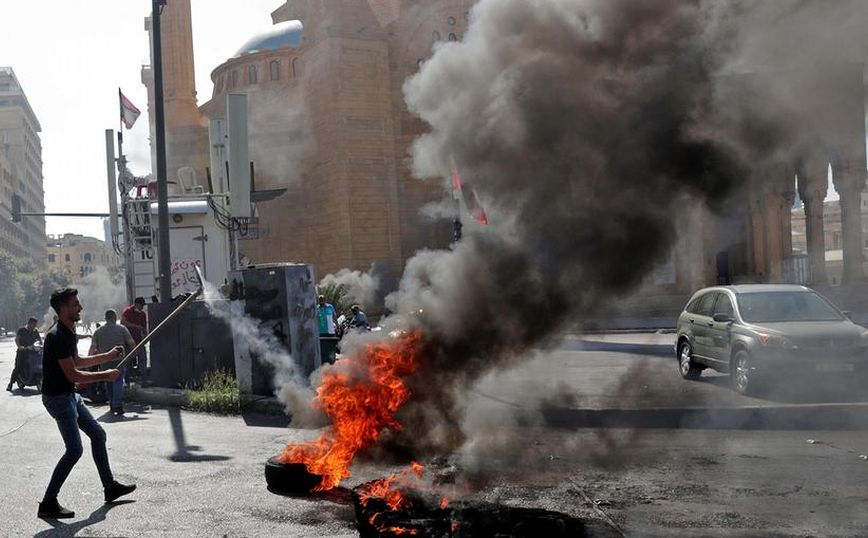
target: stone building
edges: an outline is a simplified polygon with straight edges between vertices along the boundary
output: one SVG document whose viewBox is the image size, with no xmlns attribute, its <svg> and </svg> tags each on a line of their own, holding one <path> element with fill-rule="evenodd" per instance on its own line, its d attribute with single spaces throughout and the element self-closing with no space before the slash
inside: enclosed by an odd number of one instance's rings
<svg viewBox="0 0 868 538">
<path fill-rule="evenodd" d="M 46 240 L 48 269 L 54 271 L 60 271 L 68 277 L 72 285 L 78 285 L 85 276 L 95 273 L 102 267 L 110 274 L 117 274 L 121 263 L 120 258 L 114 251 L 101 240 L 83 235 L 67 233 L 62 235 L 54 236 L 49 235 Z"/>
<path fill-rule="evenodd" d="M 32 216 L 24 217 L 20 223 L 11 222 L 11 201 L 14 193 L 21 199 L 21 211 L 27 212 L 44 213 L 44 199 L 40 134 L 41 126 L 13 70 L 9 67 L 0 67 L 0 197 L 0 204 L 3 215 L 0 219 L 0 248 L 16 257 L 28 257 L 40 263 L 45 259 L 45 218 Z"/>
<path fill-rule="evenodd" d="M 843 279 L 843 232 L 841 206 L 838 201 L 825 201 L 823 211 L 823 221 L 826 275 L 828 285 L 835 286 L 841 286 Z M 792 246 L 794 255 L 807 255 L 806 222 L 804 208 L 800 206 L 792 209 Z M 863 271 L 868 275 L 868 191 L 863 191 L 861 195 L 861 203 L 860 207 L 863 238 Z"/>
<path fill-rule="evenodd" d="M 166 69 L 169 175 L 183 165 L 195 167 L 199 184 L 205 185 L 204 161 L 208 158 L 206 119 L 223 118 L 226 93 L 247 93 L 251 157 L 255 166 L 255 189 L 287 188 L 286 195 L 257 207 L 255 233 L 240 237 L 240 251 L 253 262 L 302 261 L 313 263 L 319 276 L 345 268 L 366 270 L 373 266 L 386 281 L 397 279 L 406 260 L 422 247 L 446 247 L 452 238 L 451 223 L 422 218 L 420 208 L 445 196 L 442 178 L 423 181 L 411 177 L 408 161 L 408 146 L 426 127 L 405 108 L 402 85 L 431 54 L 436 42 L 461 39 L 473 0 L 436 0 L 424 3 L 392 0 L 327 0 L 286 2 L 271 14 L 275 27 L 264 36 L 254 36 L 235 56 L 213 70 L 214 89 L 211 100 L 200 107 L 198 121 L 191 107 L 193 54 L 190 41 L 189 0 L 170 0 L 163 16 L 164 56 L 172 65 Z M 183 110 L 176 121 L 169 112 L 169 102 Z M 149 84 L 149 70 L 145 69 L 142 78 Z"/>
</svg>

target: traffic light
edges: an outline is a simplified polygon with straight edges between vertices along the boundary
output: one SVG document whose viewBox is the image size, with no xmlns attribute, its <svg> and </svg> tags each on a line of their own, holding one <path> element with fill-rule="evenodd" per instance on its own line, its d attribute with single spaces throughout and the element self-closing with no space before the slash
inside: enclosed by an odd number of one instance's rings
<svg viewBox="0 0 868 538">
<path fill-rule="evenodd" d="M 16 194 L 12 194 L 11 204 L 12 216 L 12 221 L 16 223 L 21 222 L 21 201 L 20 197 Z"/>
</svg>

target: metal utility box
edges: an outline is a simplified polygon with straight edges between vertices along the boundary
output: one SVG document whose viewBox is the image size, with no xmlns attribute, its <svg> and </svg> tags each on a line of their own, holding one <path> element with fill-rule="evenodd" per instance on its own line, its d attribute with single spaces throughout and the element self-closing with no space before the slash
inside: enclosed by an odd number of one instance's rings
<svg viewBox="0 0 868 538">
<path fill-rule="evenodd" d="M 207 372 L 223 370 L 234 373 L 235 369 L 232 335 L 224 321 L 213 316 L 205 302 L 195 301 L 166 326 L 150 343 L 151 381 L 158 387 L 181 388 L 197 386 Z M 181 302 L 174 301 L 170 304 L 157 303 L 148 305 L 149 324 L 153 328 L 169 315 Z"/>
<path fill-rule="evenodd" d="M 285 348 L 291 357 L 295 371 L 305 379 L 321 365 L 318 327 L 316 314 L 317 310 L 314 271 L 312 265 L 287 263 L 252 266 L 246 269 L 231 272 L 229 278 L 229 299 L 242 301 L 245 314 L 259 321 L 260 327 L 270 331 Z M 246 394 L 269 395 L 274 394 L 273 368 L 254 354 L 241 336 L 235 336 L 234 342 L 236 373 L 241 392 Z"/>
</svg>

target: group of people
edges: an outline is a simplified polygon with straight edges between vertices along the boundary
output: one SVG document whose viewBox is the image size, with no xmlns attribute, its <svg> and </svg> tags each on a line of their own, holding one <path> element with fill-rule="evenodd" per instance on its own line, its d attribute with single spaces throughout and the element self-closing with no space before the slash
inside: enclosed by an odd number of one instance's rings
<svg viewBox="0 0 868 538">
<path fill-rule="evenodd" d="M 338 336 L 337 312 L 333 304 L 327 303 L 324 295 L 319 295 L 318 299 L 317 316 L 320 336 Z M 352 315 L 349 321 L 349 327 L 365 331 L 370 329 L 370 325 L 364 312 L 360 309 L 359 305 L 353 305 L 351 308 Z"/>
</svg>

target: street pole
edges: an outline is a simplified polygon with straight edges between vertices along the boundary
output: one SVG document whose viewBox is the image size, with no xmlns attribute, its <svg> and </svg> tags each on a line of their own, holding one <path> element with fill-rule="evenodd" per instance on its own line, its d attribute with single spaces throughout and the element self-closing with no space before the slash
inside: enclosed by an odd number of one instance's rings
<svg viewBox="0 0 868 538">
<path fill-rule="evenodd" d="M 168 205 L 167 168 L 166 157 L 164 101 L 160 12 L 168 0 L 152 0 L 152 30 L 154 74 L 155 114 L 156 167 L 158 199 L 158 263 L 160 298 L 161 303 L 170 303 L 172 297 L 171 282 Z"/>
</svg>

